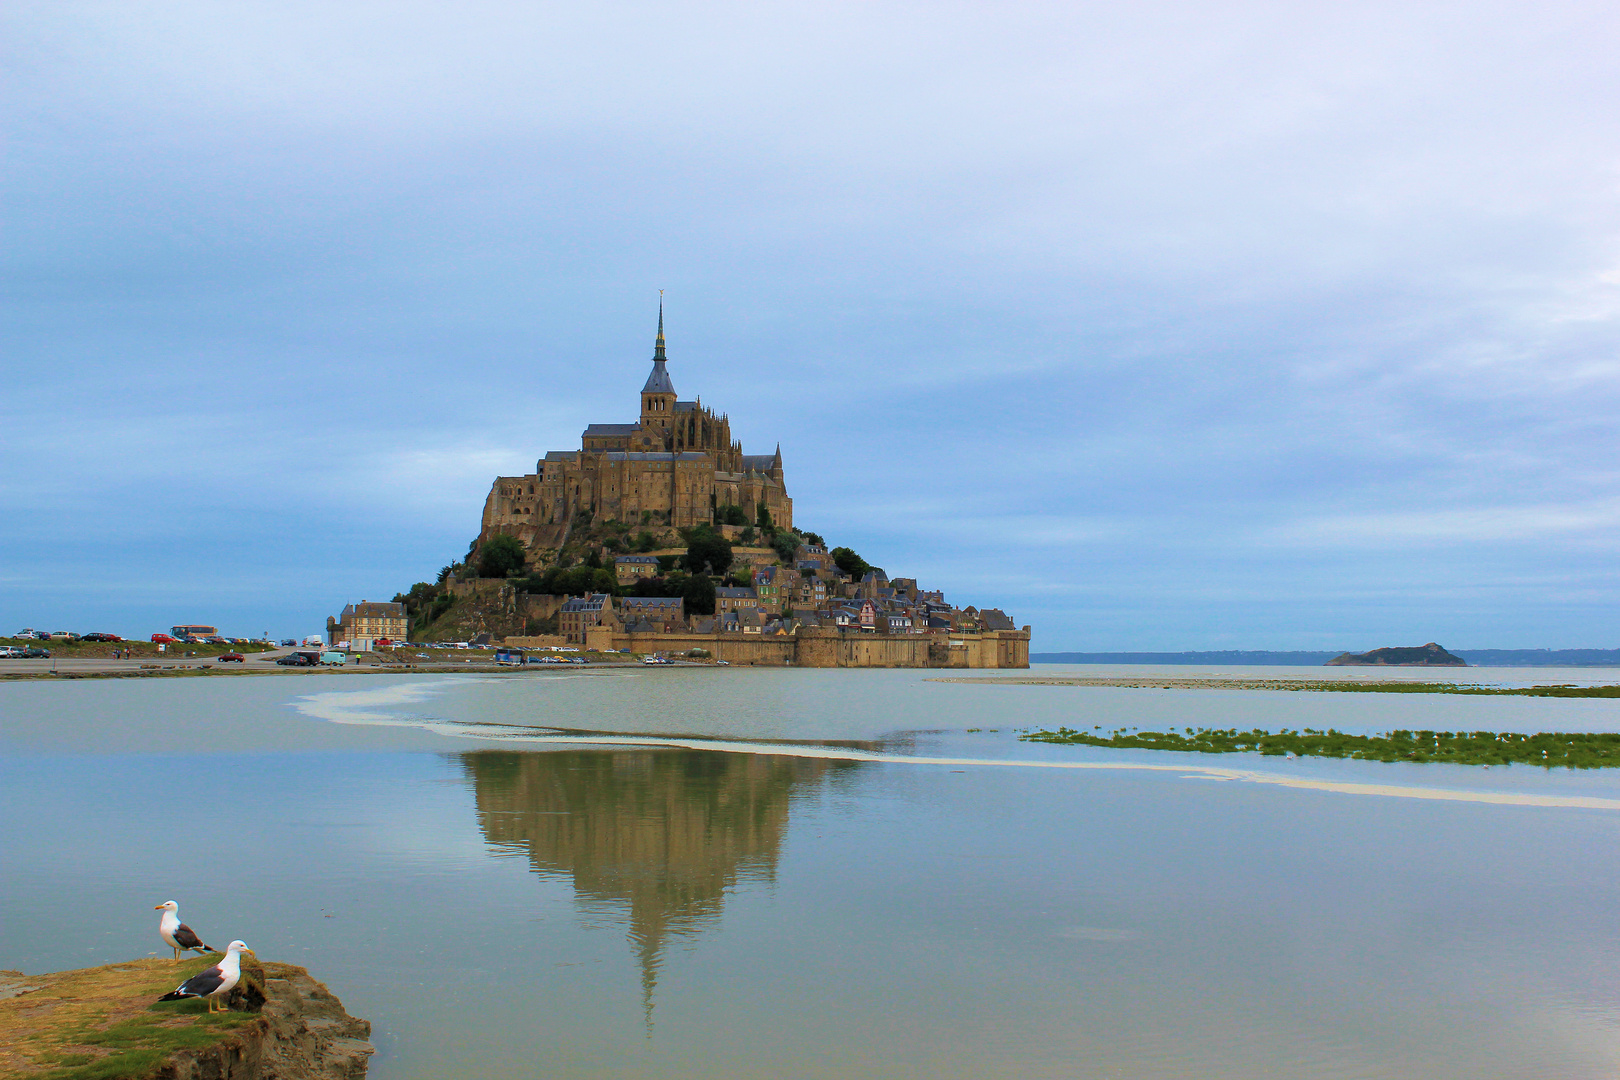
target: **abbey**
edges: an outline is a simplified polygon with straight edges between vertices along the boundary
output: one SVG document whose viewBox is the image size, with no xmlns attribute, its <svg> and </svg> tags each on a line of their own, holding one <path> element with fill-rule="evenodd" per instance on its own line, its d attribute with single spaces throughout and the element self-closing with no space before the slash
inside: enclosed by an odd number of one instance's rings
<svg viewBox="0 0 1620 1080">
<path fill-rule="evenodd" d="M 772 455 L 745 455 L 731 436 L 728 416 L 706 408 L 698 401 L 679 401 L 668 371 L 661 303 L 652 369 L 640 394 L 640 421 L 628 424 L 590 424 L 583 433 L 579 451 L 549 451 L 530 475 L 496 478 L 485 504 L 480 541 L 502 532 L 516 536 L 530 550 L 562 547 L 572 529 L 612 520 L 626 523 L 686 527 L 713 522 L 718 508 L 737 505 L 752 523 L 763 506 L 775 526 L 792 527 L 792 502 L 786 493 L 780 445 Z"/>
</svg>

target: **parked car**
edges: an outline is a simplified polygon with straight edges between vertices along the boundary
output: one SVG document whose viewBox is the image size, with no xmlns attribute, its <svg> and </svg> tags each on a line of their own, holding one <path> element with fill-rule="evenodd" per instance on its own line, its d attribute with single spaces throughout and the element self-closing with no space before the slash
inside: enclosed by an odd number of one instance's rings
<svg viewBox="0 0 1620 1080">
<path fill-rule="evenodd" d="M 314 666 L 315 662 L 308 655 L 300 653 L 292 653 L 276 660 L 275 663 L 281 666 Z"/>
<path fill-rule="evenodd" d="M 24 647 L 21 652 L 23 658 L 42 658 L 47 659 L 51 657 L 51 652 L 47 649 L 36 647 Z"/>
<path fill-rule="evenodd" d="M 282 647 L 296 647 L 299 643 L 294 639 L 283 639 L 278 643 Z"/>
<path fill-rule="evenodd" d="M 84 635 L 80 640 L 91 642 L 120 642 L 123 640 L 120 636 L 113 634 L 96 632 Z"/>
<path fill-rule="evenodd" d="M 319 663 L 323 666 L 344 666 L 348 657 L 346 653 L 334 650 L 328 650 L 320 655 Z"/>
<path fill-rule="evenodd" d="M 150 642 L 164 644 L 175 643 L 176 639 L 172 635 L 161 633 L 153 633 L 150 638 Z"/>
<path fill-rule="evenodd" d="M 24 649 L 14 646 L 0 646 L 0 658 L 22 658 L 24 655 Z"/>
<path fill-rule="evenodd" d="M 68 631 L 56 631 L 50 633 L 50 639 L 55 640 L 78 640 L 79 635 Z"/>
<path fill-rule="evenodd" d="M 222 653 L 217 658 L 217 662 L 236 662 L 240 663 L 245 662 L 245 655 L 235 652 Z"/>
</svg>

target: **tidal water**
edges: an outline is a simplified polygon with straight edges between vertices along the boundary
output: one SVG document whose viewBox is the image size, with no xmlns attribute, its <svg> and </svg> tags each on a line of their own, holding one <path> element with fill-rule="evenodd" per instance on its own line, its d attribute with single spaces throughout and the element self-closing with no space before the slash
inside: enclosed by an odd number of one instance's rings
<svg viewBox="0 0 1620 1080">
<path fill-rule="evenodd" d="M 923 672 L 672 668 L 465 677 L 332 675 L 0 684 L 0 967 L 42 972 L 159 953 L 154 905 L 169 898 L 210 943 L 243 938 L 264 958 L 305 964 L 374 1028 L 378 1080 L 457 1077 L 1613 1077 L 1620 1061 L 1620 775 L 1167 753 L 1021 744 L 1017 730 L 1045 726 L 1620 731 L 1620 701 L 943 684 Z M 1468 671 L 1451 677 L 1504 684 L 1620 681 L 1620 671 Z M 1266 669 L 1175 669 L 1174 675 L 1267 674 Z"/>
</svg>

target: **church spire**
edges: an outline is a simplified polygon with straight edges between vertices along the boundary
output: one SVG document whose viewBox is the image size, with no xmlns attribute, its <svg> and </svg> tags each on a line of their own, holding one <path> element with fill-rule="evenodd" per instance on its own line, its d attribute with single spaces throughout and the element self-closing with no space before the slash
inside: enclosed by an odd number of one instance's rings
<svg viewBox="0 0 1620 1080">
<path fill-rule="evenodd" d="M 664 413 L 673 412 L 673 405 L 668 403 L 654 404 L 650 403 L 646 396 L 650 394 L 674 396 L 675 392 L 665 366 L 667 360 L 663 324 L 663 311 L 662 290 L 660 290 L 659 321 L 651 372 L 643 389 L 643 413 L 644 419 L 649 411 Z"/>
<path fill-rule="evenodd" d="M 660 290 L 659 317 L 657 334 L 655 342 L 655 361 L 663 361 L 667 359 L 665 352 L 665 343 L 663 319 L 663 290 Z"/>
</svg>

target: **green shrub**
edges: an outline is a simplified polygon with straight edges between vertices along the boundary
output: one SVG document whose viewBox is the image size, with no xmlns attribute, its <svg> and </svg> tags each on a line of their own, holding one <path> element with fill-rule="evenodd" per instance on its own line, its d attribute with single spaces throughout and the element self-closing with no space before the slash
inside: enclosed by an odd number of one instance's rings
<svg viewBox="0 0 1620 1080">
<path fill-rule="evenodd" d="M 506 578 L 512 570 L 522 570 L 526 560 L 526 552 L 522 544 L 513 536 L 502 534 L 493 537 L 485 543 L 479 554 L 478 568 L 479 576 L 485 578 Z"/>
</svg>

